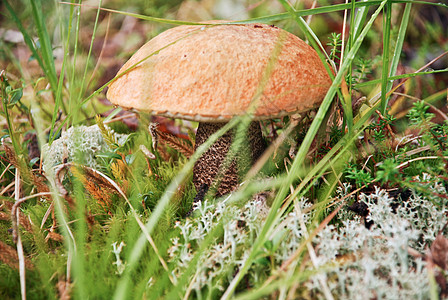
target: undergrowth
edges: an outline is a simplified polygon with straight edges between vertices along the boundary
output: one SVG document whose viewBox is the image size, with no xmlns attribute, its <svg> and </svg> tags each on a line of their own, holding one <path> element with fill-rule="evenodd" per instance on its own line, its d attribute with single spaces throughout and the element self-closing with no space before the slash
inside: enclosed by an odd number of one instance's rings
<svg viewBox="0 0 448 300">
<path fill-rule="evenodd" d="M 265 139 L 271 147 L 246 175 L 237 191 L 219 198 L 207 195 L 197 202 L 190 172 L 196 159 L 226 130 L 245 127 L 246 118 L 235 118 L 195 151 L 194 144 L 195 124 L 125 111 L 106 102 L 104 91 L 122 64 L 146 41 L 170 26 L 225 17 L 228 12 L 217 11 L 214 1 L 138 1 L 132 4 L 98 0 L 95 4 L 30 1 L 2 1 L 0 30 L 1 91 L 0 206 L 0 299 L 125 299 L 219 299 L 429 299 L 448 298 L 446 273 L 448 269 L 447 210 L 448 198 L 447 35 L 447 4 L 424 1 L 371 1 L 339 3 L 316 2 L 316 7 L 285 1 L 241 1 L 248 22 L 263 22 L 285 28 L 309 42 L 328 67 L 333 81 L 319 109 L 313 112 L 265 121 L 261 125 Z"/>
</svg>

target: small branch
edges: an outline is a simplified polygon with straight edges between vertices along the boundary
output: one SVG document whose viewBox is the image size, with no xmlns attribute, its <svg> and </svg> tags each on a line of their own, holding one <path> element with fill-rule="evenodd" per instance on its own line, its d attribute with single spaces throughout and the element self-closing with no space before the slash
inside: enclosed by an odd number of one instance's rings
<svg viewBox="0 0 448 300">
<path fill-rule="evenodd" d="M 19 232 L 17 235 L 16 247 L 17 245 L 17 251 L 19 262 L 19 274 L 20 278 L 21 294 L 22 300 L 26 300 L 26 277 L 25 260 L 22 242 L 21 239 Z M 19 200 L 20 191 L 20 172 L 18 168 L 16 168 L 15 177 L 15 196 L 16 204 L 20 199 Z M 13 220 L 16 219 L 17 223 L 19 219 L 19 212 L 12 214 Z"/>
<path fill-rule="evenodd" d="M 443 157 L 437 156 L 427 156 L 425 157 L 418 157 L 405 162 L 397 166 L 396 169 L 399 169 L 403 167 L 407 167 L 410 163 L 421 160 L 432 159 L 437 159 L 441 158 L 444 159 L 448 159 L 448 156 L 441 156 Z"/>
<path fill-rule="evenodd" d="M 52 193 L 48 192 L 42 192 L 44 193 L 39 193 L 25 197 L 18 199 L 14 204 L 11 209 L 11 213 L 12 229 L 13 230 L 12 234 L 14 242 L 17 243 L 19 234 L 18 228 L 19 218 L 19 211 L 17 211 L 18 207 L 24 202 L 30 199 L 37 197 L 52 195 Z M 16 198 L 17 200 L 17 195 Z"/>
</svg>

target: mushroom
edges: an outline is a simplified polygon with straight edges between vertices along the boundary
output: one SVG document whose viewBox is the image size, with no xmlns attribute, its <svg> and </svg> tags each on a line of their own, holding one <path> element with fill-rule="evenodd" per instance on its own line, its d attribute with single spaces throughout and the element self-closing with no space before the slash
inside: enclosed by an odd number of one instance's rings
<svg viewBox="0 0 448 300">
<path fill-rule="evenodd" d="M 196 136 L 195 149 L 204 142 L 213 133 L 234 117 L 245 115 L 255 98 L 258 102 L 251 113 L 253 118 L 248 130 L 249 158 L 254 162 L 262 153 L 265 147 L 258 120 L 277 118 L 295 113 L 308 111 L 319 105 L 331 84 L 331 80 L 322 62 L 315 51 L 303 41 L 294 35 L 272 25 L 260 24 L 217 24 L 215 25 L 183 25 L 167 30 L 152 39 L 144 45 L 125 63 L 108 89 L 107 96 L 111 102 L 125 108 L 149 112 L 153 114 L 199 122 Z M 233 132 L 227 132 L 210 147 L 195 164 L 193 171 L 193 181 L 198 193 L 203 195 L 213 183 L 218 173 L 232 141 Z M 233 190 L 238 186 L 241 169 L 237 162 L 233 161 L 222 178 L 216 192 L 217 197 Z M 274 62 L 270 71 L 268 80 L 263 83 L 263 77 L 271 61 Z M 278 50 L 273 60 L 273 51 Z M 261 86 L 263 92 L 258 91 Z"/>
</svg>

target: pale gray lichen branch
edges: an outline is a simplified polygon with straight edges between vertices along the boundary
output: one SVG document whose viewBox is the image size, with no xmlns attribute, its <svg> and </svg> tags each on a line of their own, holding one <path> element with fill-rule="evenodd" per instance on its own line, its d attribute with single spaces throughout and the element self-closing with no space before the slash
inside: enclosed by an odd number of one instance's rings
<svg viewBox="0 0 448 300">
<path fill-rule="evenodd" d="M 100 130 L 96 124 L 91 126 L 81 126 L 71 127 L 67 130 L 61 133 L 61 137 L 54 141 L 51 145 L 46 144 L 42 147 L 43 151 L 43 165 L 44 171 L 48 172 L 53 167 L 66 162 L 76 162 L 81 158 L 80 163 L 89 167 L 96 168 L 100 168 L 96 155 L 103 152 L 111 151 Z M 119 145 L 123 145 L 126 141 L 129 135 L 116 133 L 109 129 L 114 135 Z"/>
</svg>

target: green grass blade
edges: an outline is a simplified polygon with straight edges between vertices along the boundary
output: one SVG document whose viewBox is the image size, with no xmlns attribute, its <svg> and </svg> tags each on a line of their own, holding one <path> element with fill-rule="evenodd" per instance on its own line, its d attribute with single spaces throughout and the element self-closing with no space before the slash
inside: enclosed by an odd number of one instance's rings
<svg viewBox="0 0 448 300">
<path fill-rule="evenodd" d="M 371 17 L 355 42 L 351 50 L 348 52 L 344 62 L 336 76 L 315 117 L 301 145 L 294 161 L 291 167 L 290 173 L 287 177 L 284 184 L 278 192 L 273 203 L 266 221 L 265 225 L 256 240 L 250 253 L 249 257 L 231 282 L 222 298 L 229 299 L 233 294 L 238 284 L 244 276 L 255 258 L 256 253 L 266 240 L 269 233 L 278 218 L 278 211 L 285 197 L 289 191 L 290 184 L 295 180 L 295 176 L 302 165 L 309 148 L 332 102 L 337 89 L 344 75 L 360 47 L 362 42 L 381 11 L 386 4 L 387 0 L 384 0 Z"/>
<path fill-rule="evenodd" d="M 105 8 L 101 8 L 102 10 L 133 17 L 144 20 L 160 23 L 176 25 L 203 25 L 207 23 L 190 22 L 159 18 L 128 12 Z M 303 10 L 298 10 L 295 14 L 300 17 L 318 14 L 337 12 L 352 8 L 352 3 L 347 4 L 337 4 Z M 265 23 L 284 20 L 290 18 L 289 12 L 272 15 L 231 22 L 235 24 L 244 23 L 254 23 L 258 22 Z M 426 4 L 448 8 L 448 5 L 443 3 L 437 3 L 426 1 L 402 0 L 393 0 L 392 3 L 407 3 Z M 378 0 L 371 0 L 369 1 L 355 2 L 355 8 L 365 7 L 369 7 L 382 4 L 382 1 Z M 76 4 L 65 2 L 60 2 L 61 4 L 76 5 L 81 6 L 86 4 Z"/>
<path fill-rule="evenodd" d="M 210 136 L 208 140 L 197 149 L 193 155 L 168 186 L 163 194 L 145 226 L 149 234 L 151 234 L 157 225 L 157 223 L 162 216 L 172 197 L 176 192 L 178 187 L 190 174 L 196 161 L 219 137 L 238 124 L 239 119 L 234 119 Z M 129 292 L 128 291 L 131 280 L 131 274 L 138 265 L 139 259 L 148 243 L 144 234 L 142 233 L 139 237 L 131 252 L 125 272 L 119 282 L 114 295 L 114 299 L 124 299 Z"/>
<path fill-rule="evenodd" d="M 402 19 L 395 47 L 391 63 L 390 71 L 389 75 L 389 79 L 391 79 L 391 77 L 395 75 L 397 69 L 401 54 L 405 36 L 409 21 L 412 5 L 411 3 L 407 3 L 404 10 Z M 390 81 L 387 86 L 387 90 L 390 90 L 392 86 L 393 81 Z"/>
<path fill-rule="evenodd" d="M 312 30 L 302 17 L 298 16 L 296 11 L 293 6 L 289 4 L 286 0 L 279 0 L 284 7 L 291 15 L 305 34 L 313 47 L 316 51 L 323 63 L 331 79 L 335 78 L 334 77 L 333 73 L 330 69 L 330 66 L 325 61 L 331 61 L 320 41 Z M 351 132 L 353 125 L 353 116 L 351 102 L 345 101 L 343 100 L 342 102 L 344 109 L 344 113 L 348 131 Z M 337 91 L 341 100 L 342 99 L 345 99 L 338 89 Z"/>
<path fill-rule="evenodd" d="M 46 26 L 46 21 L 44 16 L 42 10 L 41 0 L 31 0 L 30 2 L 32 10 L 32 13 L 36 28 L 40 43 L 41 49 L 42 59 L 45 73 L 50 83 L 52 91 L 56 93 L 57 82 L 57 78 L 55 66 L 54 61 L 52 45 L 50 39 Z"/>
<path fill-rule="evenodd" d="M 93 44 L 95 39 L 95 36 L 97 31 L 97 27 L 101 10 L 102 0 L 98 1 L 98 5 L 96 17 L 93 30 L 90 44 L 89 49 L 86 60 L 86 63 L 83 75 L 81 82 L 81 87 L 80 85 L 79 91 L 78 98 L 76 102 L 77 103 L 81 102 L 81 100 L 84 94 L 84 83 L 86 82 L 86 78 L 89 64 L 93 48 Z"/>
<path fill-rule="evenodd" d="M 74 12 L 74 10 L 71 6 L 68 21 L 67 35 L 65 41 L 64 51 L 64 55 L 57 87 L 55 98 L 55 106 L 53 112 L 50 130 L 49 137 L 49 144 L 51 144 L 57 135 L 54 133 L 57 118 L 60 107 L 67 113 L 62 97 L 62 93 L 64 82 L 65 75 L 65 71 L 67 67 L 68 56 L 70 41 L 72 27 L 72 23 Z M 61 23 L 61 34 L 64 32 Z"/>
<path fill-rule="evenodd" d="M 444 68 L 446 69 L 433 70 L 429 71 L 425 71 L 410 73 L 403 74 L 389 77 L 389 80 L 392 81 L 408 78 L 417 77 L 417 76 L 428 75 L 433 74 L 444 73 L 448 72 L 448 68 Z M 372 85 L 380 84 L 382 80 L 383 79 L 377 79 L 373 80 L 361 83 L 355 85 L 355 87 L 359 88 Z"/>
<path fill-rule="evenodd" d="M 25 44 L 26 44 L 32 53 L 33 56 L 37 61 L 42 70 L 45 70 L 44 64 L 37 50 L 33 40 L 24 27 L 22 23 L 15 12 L 9 4 L 7 0 L 6 0 L 2 3 L 4 3 L 12 19 L 22 34 L 23 35 Z"/>
<path fill-rule="evenodd" d="M 390 39 L 391 23 L 392 7 L 392 3 L 388 0 L 384 8 L 383 17 L 383 42 L 382 65 L 382 69 L 381 92 L 381 99 L 380 112 L 384 115 L 386 114 L 388 99 L 387 95 L 388 89 L 386 88 L 390 85 L 389 78 L 389 53 Z"/>
<path fill-rule="evenodd" d="M 68 121 L 73 119 L 75 113 L 79 113 L 81 107 L 76 105 L 79 101 L 73 101 L 77 94 L 81 95 L 77 86 L 78 82 L 78 78 L 76 75 L 76 70 L 78 53 L 79 35 L 80 31 L 81 13 L 81 8 L 74 5 L 71 6 L 72 11 L 76 9 L 77 13 L 76 22 L 75 32 L 75 36 L 73 44 L 73 62 L 71 67 L 69 91 L 70 91 L 69 104 L 70 111 L 66 119 Z M 81 0 L 77 1 L 81 4 Z M 76 0 L 72 0 L 73 3 Z M 68 52 L 68 47 L 67 50 Z"/>
</svg>

